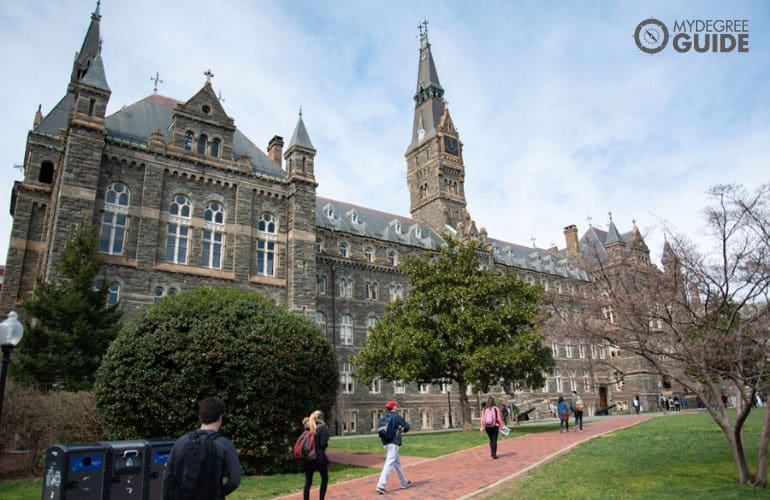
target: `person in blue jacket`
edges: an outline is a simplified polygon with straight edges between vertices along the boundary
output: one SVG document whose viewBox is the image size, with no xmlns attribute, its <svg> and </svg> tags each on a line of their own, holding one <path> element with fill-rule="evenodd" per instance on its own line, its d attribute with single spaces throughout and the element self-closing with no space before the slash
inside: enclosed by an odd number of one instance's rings
<svg viewBox="0 0 770 500">
<path fill-rule="evenodd" d="M 569 424 L 570 410 L 569 406 L 562 396 L 559 396 L 558 400 L 557 411 L 560 421 L 560 433 L 564 433 L 565 428 L 568 433 L 569 431 Z"/>
<path fill-rule="evenodd" d="M 388 478 L 395 468 L 398 475 L 402 489 L 408 488 L 413 484 L 406 477 L 401 466 L 399 454 L 399 448 L 402 444 L 402 440 L 401 433 L 407 433 L 410 429 L 410 425 L 394 410 L 398 405 L 396 401 L 388 401 L 385 406 L 387 411 L 392 419 L 396 430 L 395 435 L 392 441 L 388 441 L 381 439 L 386 452 L 386 460 L 375 491 L 380 494 L 386 494 L 387 490 L 385 488 Z"/>
</svg>

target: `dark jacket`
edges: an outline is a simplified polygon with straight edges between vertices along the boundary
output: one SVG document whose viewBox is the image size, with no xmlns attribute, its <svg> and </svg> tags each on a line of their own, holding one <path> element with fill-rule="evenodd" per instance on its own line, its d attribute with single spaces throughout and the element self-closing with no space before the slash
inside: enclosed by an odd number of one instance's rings
<svg viewBox="0 0 770 500">
<path fill-rule="evenodd" d="M 390 414 L 392 419 L 394 419 L 394 425 L 396 430 L 394 439 L 388 443 L 383 439 L 381 439 L 383 445 L 390 444 L 402 445 L 402 433 L 406 433 L 410 430 L 410 426 L 408 422 L 405 421 L 401 415 L 396 412 L 390 412 Z"/>
<path fill-rule="evenodd" d="M 315 440 L 316 457 L 314 460 L 304 463 L 305 469 L 313 469 L 319 466 L 329 464 L 329 459 L 325 452 L 328 446 L 329 436 L 328 426 L 325 424 L 319 424 L 316 429 Z"/>
<path fill-rule="evenodd" d="M 241 479 L 241 472 L 239 460 L 235 447 L 231 441 L 225 437 L 220 435 L 214 441 L 216 452 L 216 475 L 219 479 L 215 500 L 222 500 L 239 486 Z M 178 456 L 191 440 L 189 432 L 177 439 L 168 457 L 162 480 L 162 492 L 161 499 L 167 498 L 173 474 L 173 466 Z M 215 431 L 203 430 L 197 430 L 196 433 L 212 433 Z M 226 473 L 227 481 L 222 484 L 222 479 Z"/>
</svg>

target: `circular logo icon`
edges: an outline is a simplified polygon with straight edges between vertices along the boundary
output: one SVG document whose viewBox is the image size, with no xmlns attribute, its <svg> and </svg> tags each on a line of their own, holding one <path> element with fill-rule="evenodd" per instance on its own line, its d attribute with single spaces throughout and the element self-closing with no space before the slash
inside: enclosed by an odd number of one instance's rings
<svg viewBox="0 0 770 500">
<path fill-rule="evenodd" d="M 664 23 L 654 18 L 649 18 L 639 23 L 634 34 L 634 39 L 637 46 L 640 50 L 648 54 L 654 54 L 659 52 L 664 49 L 668 42 L 669 38 L 668 30 Z"/>
</svg>

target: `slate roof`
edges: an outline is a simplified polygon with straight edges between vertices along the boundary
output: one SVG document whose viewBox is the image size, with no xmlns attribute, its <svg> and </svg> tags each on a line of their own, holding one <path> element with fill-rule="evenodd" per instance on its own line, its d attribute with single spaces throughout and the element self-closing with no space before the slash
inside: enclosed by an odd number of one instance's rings
<svg viewBox="0 0 770 500">
<path fill-rule="evenodd" d="M 287 148 L 288 149 L 295 145 L 306 149 L 315 150 L 303 121 L 301 110 L 300 112 L 298 121 Z"/>
<path fill-rule="evenodd" d="M 582 270 L 569 266 L 566 258 L 561 251 L 557 256 L 544 249 L 528 247 L 491 238 L 488 238 L 488 242 L 492 244 L 494 261 L 499 264 L 575 279 L 588 280 L 587 274 Z"/>
<path fill-rule="evenodd" d="M 151 133 L 157 130 L 162 132 L 166 141 L 170 141 L 170 128 L 172 120 L 173 111 L 178 101 L 174 99 L 157 94 L 153 94 L 135 103 L 125 107 L 105 119 L 109 137 L 133 142 L 143 146 L 147 145 Z M 273 177 L 284 178 L 285 174 L 268 156 L 249 140 L 246 136 L 236 129 L 234 133 L 232 146 L 233 154 L 236 160 L 245 154 L 249 156 L 252 168 L 255 173 L 266 174 Z"/>
<path fill-rule="evenodd" d="M 418 247 L 425 249 L 434 250 L 444 245 L 443 237 L 428 226 L 413 219 L 322 197 L 316 197 L 316 226 L 322 228 L 358 236 L 387 241 L 400 244 Z"/>
</svg>

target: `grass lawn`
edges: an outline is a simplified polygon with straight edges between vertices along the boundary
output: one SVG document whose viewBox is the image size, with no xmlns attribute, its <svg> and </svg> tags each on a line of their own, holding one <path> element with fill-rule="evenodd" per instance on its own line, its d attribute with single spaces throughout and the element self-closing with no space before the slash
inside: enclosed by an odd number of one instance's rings
<svg viewBox="0 0 770 500">
<path fill-rule="evenodd" d="M 728 443 L 721 431 L 705 411 L 694 414 L 661 417 L 583 443 L 567 454 L 561 455 L 544 466 L 534 469 L 518 480 L 512 481 L 479 498 L 514 498 L 518 500 L 562 498 L 600 499 L 667 499 L 698 498 L 719 499 L 770 498 L 770 492 L 742 486 L 737 483 L 738 474 Z M 744 432 L 750 465 L 755 470 L 757 463 L 757 444 L 765 409 L 752 411 Z"/>
<path fill-rule="evenodd" d="M 522 477 L 501 486 L 478 498 L 514 498 L 518 500 L 562 498 L 606 499 L 717 498 L 768 498 L 768 492 L 738 486 L 737 474 L 728 445 L 723 435 L 705 412 L 694 414 L 662 417 L 588 441 Z M 405 439 L 401 455 L 433 457 L 488 443 L 486 434 L 475 431 L 410 434 Z M 235 500 L 261 500 L 301 491 L 304 480 L 303 474 L 280 474 L 278 475 L 245 477 L 239 489 L 227 498 Z M 16 482 L 0 482 L 0 497 L 4 500 L 27 500 L 41 497 L 41 481 L 20 481 Z M 333 437 L 329 449 L 379 453 L 384 457 L 382 446 L 375 435 L 360 437 Z M 752 467 L 756 466 L 756 446 L 764 413 L 764 409 L 752 413 L 745 431 Z M 375 468 L 336 466 L 330 469 L 330 484 L 380 472 Z M 512 428 L 512 435 L 556 430 L 557 423 L 538 424 Z M 317 486 L 321 479 L 316 475 L 313 482 Z"/>
</svg>

